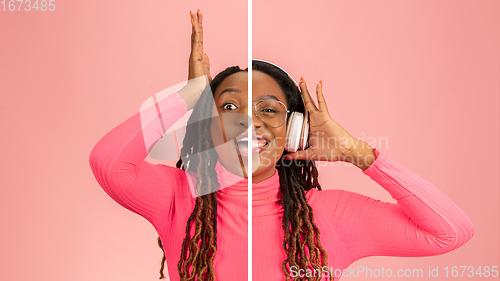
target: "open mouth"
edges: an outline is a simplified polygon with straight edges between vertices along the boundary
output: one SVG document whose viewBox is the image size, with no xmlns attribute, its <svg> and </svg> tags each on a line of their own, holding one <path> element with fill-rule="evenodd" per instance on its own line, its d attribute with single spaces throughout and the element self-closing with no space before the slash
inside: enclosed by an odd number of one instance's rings
<svg viewBox="0 0 500 281">
<path fill-rule="evenodd" d="M 248 137 L 244 137 L 237 140 L 236 145 L 237 150 L 241 156 L 247 158 L 250 150 L 252 154 L 257 154 L 261 152 L 266 149 L 269 145 L 270 141 L 265 139 L 261 137 L 256 137 L 252 139 L 249 141 Z"/>
</svg>

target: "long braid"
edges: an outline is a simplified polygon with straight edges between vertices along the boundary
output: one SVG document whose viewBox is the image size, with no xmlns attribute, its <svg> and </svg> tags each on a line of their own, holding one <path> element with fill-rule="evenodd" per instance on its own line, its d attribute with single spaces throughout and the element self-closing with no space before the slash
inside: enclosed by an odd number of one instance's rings
<svg viewBox="0 0 500 281">
<path fill-rule="evenodd" d="M 318 233 L 318 235 L 313 238 L 314 239 L 313 243 L 317 243 L 318 247 L 315 249 L 314 254 L 316 258 L 315 262 L 319 264 L 322 256 L 324 260 L 322 260 L 325 264 L 328 259 L 328 254 L 324 248 L 321 245 L 319 237 L 319 229 L 317 227 L 314 223 L 314 217 L 312 209 L 310 205 L 306 204 L 308 210 L 307 214 L 309 215 L 309 220 L 313 229 L 315 233 Z M 306 165 L 303 171 L 307 176 L 305 176 L 308 187 L 304 190 L 309 190 L 313 188 L 318 188 L 316 189 L 321 190 L 321 186 L 320 186 L 317 178 L 318 174 L 317 168 L 315 166 L 313 161 L 306 161 Z M 305 202 L 305 196 L 303 196 L 304 200 Z M 332 274 L 332 272 L 329 273 Z"/>
<path fill-rule="evenodd" d="M 215 280 L 215 272 L 213 264 L 217 250 L 217 194 L 213 191 L 218 189 L 217 175 L 215 171 L 215 167 L 218 158 L 214 150 L 210 132 L 211 124 L 213 100 L 212 94 L 220 83 L 228 76 L 242 70 L 238 67 L 231 67 L 216 75 L 210 86 L 212 91 L 204 91 L 188 122 L 186 133 L 178 162 L 175 167 L 194 172 L 197 176 L 196 187 L 199 194 L 206 194 L 196 198 L 195 206 L 186 224 L 186 234 L 182 244 L 180 257 L 177 267 L 180 280 Z M 159 236 L 158 243 L 163 252 L 160 273 L 160 279 L 166 278 L 163 273 L 165 261 L 165 252 Z M 193 225 L 195 232 L 191 235 Z"/>
<path fill-rule="evenodd" d="M 158 279 L 165 279 L 165 276 L 163 272 L 165 264 L 166 258 L 164 250 L 160 237 L 157 238 L 159 247 L 162 249 L 163 254 L 161 263 L 160 274 L 160 278 Z"/>
<path fill-rule="evenodd" d="M 314 222 L 313 211 L 306 198 L 306 192 L 314 188 L 321 190 L 321 187 L 318 181 L 318 172 L 313 161 L 297 160 L 284 160 L 282 156 L 276 165 L 279 174 L 280 182 L 281 200 L 284 210 L 282 225 L 284 232 L 283 248 L 287 254 L 287 258 L 282 264 L 282 269 L 288 281 L 291 277 L 288 271 L 292 266 L 306 270 L 310 267 L 323 273 L 323 268 L 328 265 L 328 255 L 325 249 L 321 246 L 319 229 Z M 284 93 L 287 101 L 287 106 L 289 110 L 305 113 L 305 109 L 301 97 L 301 93 L 295 84 L 285 72 L 270 64 L 258 61 L 252 61 L 253 69 L 260 71 L 269 75 L 277 82 Z M 293 280 L 304 280 L 304 278 L 299 276 Z M 319 280 L 322 274 L 318 274 L 315 279 Z M 329 275 L 333 281 L 333 274 L 329 272 Z M 310 276 L 306 280 L 312 280 Z"/>
<path fill-rule="evenodd" d="M 189 238 L 192 221 L 189 221 L 186 227 L 186 235 L 183 245 L 183 251 L 189 248 L 189 256 L 181 255 L 178 265 L 178 269 L 181 280 L 214 280 L 214 275 L 213 262 L 207 261 L 213 261 L 216 251 L 215 243 L 216 237 L 214 233 L 213 217 L 216 217 L 213 206 L 216 199 L 210 191 L 217 182 L 213 182 L 213 174 L 207 168 L 207 163 L 215 163 L 216 156 L 209 149 L 212 145 L 210 138 L 210 127 L 211 119 L 206 117 L 208 112 L 211 112 L 211 108 L 205 108 L 204 112 L 200 112 L 206 116 L 198 116 L 193 112 L 195 120 L 202 120 L 192 124 L 196 129 L 189 128 L 189 133 L 198 135 L 187 135 L 184 140 L 188 143 L 183 144 L 182 154 L 188 159 L 184 165 L 189 170 L 194 170 L 198 176 L 196 182 L 196 186 L 200 194 L 207 194 L 197 198 L 197 209 L 194 217 L 195 223 L 195 232 L 192 238 Z M 212 104 L 205 101 L 210 98 L 208 92 L 203 94 L 199 104 Z M 186 146 L 193 140 L 194 144 L 190 147 Z"/>
<path fill-rule="evenodd" d="M 294 261 L 290 257 L 292 256 L 291 252 L 292 252 L 291 231 L 293 233 L 290 229 L 290 218 L 292 217 L 293 203 L 291 197 L 289 188 L 281 188 L 282 187 L 289 186 L 288 179 L 285 175 L 284 167 L 278 167 L 280 186 L 281 195 L 282 199 L 282 204 L 284 208 L 284 213 L 282 221 L 282 228 L 283 226 L 285 236 L 283 242 L 283 248 L 287 254 L 287 258 L 282 264 L 282 269 L 286 277 L 286 281 L 290 280 L 290 275 L 286 266 L 288 262 L 290 267 L 295 266 Z"/>
<path fill-rule="evenodd" d="M 328 255 L 325 249 L 321 246 L 320 239 L 320 232 L 314 222 L 312 207 L 307 203 L 305 192 L 313 188 L 321 189 L 317 179 L 317 170 L 313 161 L 295 160 L 286 161 L 281 158 L 277 165 L 280 181 L 281 200 L 284 208 L 284 213 L 282 224 L 285 234 L 283 248 L 287 254 L 287 258 L 282 264 L 282 269 L 288 281 L 291 277 L 287 269 L 294 266 L 298 269 L 302 269 L 307 270 L 310 266 L 314 269 L 322 273 L 317 275 L 314 280 L 320 280 L 323 272 L 323 267 L 327 265 Z M 304 280 L 302 276 L 298 276 L 293 280 Z M 333 280 L 332 272 L 328 272 L 328 276 Z M 304 253 L 308 250 L 310 258 Z M 297 162 L 296 165 L 291 164 L 291 161 Z M 313 280 L 311 277 L 306 277 L 307 280 Z"/>
</svg>

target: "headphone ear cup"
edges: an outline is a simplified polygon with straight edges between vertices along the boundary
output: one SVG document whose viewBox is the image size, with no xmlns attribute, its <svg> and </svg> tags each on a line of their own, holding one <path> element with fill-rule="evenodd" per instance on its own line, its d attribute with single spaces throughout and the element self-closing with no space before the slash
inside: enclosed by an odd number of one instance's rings
<svg viewBox="0 0 500 281">
<path fill-rule="evenodd" d="M 285 149 L 289 152 L 296 152 L 298 149 L 300 144 L 301 138 L 302 129 L 304 120 L 303 114 L 299 112 L 292 112 L 288 121 L 286 138 Z"/>
</svg>

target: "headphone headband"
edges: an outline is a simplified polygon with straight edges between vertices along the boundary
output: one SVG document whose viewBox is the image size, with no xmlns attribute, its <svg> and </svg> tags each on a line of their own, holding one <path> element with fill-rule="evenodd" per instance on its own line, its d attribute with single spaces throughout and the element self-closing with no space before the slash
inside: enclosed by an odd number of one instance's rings
<svg viewBox="0 0 500 281">
<path fill-rule="evenodd" d="M 259 62 L 263 62 L 271 65 L 278 68 L 279 69 L 285 73 L 293 82 L 297 88 L 299 88 L 298 84 L 296 82 L 292 77 L 292 76 L 287 73 L 284 69 L 277 65 L 268 61 L 257 59 L 253 59 L 252 62 L 255 61 Z"/>
</svg>

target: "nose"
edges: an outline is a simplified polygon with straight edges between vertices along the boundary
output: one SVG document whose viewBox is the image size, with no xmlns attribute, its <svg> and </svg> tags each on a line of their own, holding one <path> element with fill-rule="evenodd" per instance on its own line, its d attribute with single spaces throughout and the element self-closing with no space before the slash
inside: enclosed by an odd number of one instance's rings
<svg viewBox="0 0 500 281">
<path fill-rule="evenodd" d="M 238 113 L 235 112 L 236 120 L 236 124 L 240 127 L 244 127 L 246 131 L 249 125 L 250 119 L 247 113 L 248 111 L 246 106 L 244 107 L 242 107 L 240 111 L 239 109 Z"/>
</svg>

